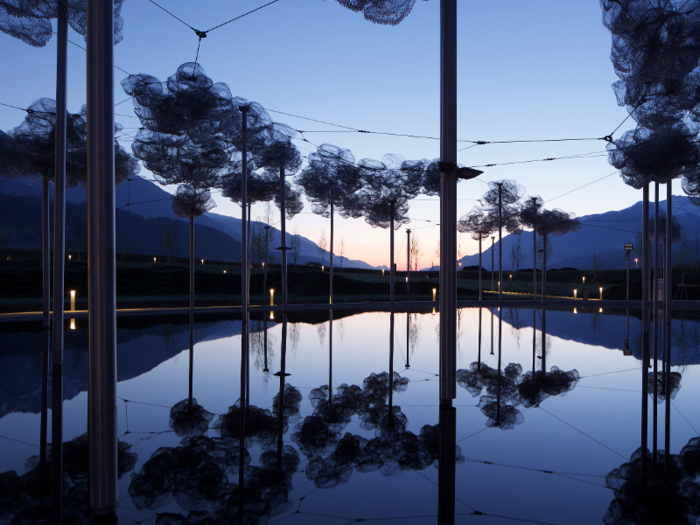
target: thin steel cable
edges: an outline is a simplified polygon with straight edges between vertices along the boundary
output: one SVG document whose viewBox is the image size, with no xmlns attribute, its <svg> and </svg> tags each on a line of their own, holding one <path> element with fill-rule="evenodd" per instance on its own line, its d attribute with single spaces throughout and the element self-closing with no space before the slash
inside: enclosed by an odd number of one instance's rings
<svg viewBox="0 0 700 525">
<path fill-rule="evenodd" d="M 280 0 L 273 0 L 259 7 L 233 18 L 204 32 L 208 33 L 212 31 L 242 18 L 262 9 L 279 1 Z"/>
<path fill-rule="evenodd" d="M 195 28 L 190 25 L 160 5 L 154 1 L 153 0 L 149 0 L 149 3 L 150 2 L 157 7 L 168 14 L 175 19 L 194 31 L 196 31 Z"/>
<path fill-rule="evenodd" d="M 567 195 L 584 188 L 618 173 L 618 170 L 605 176 L 588 183 L 584 185 L 579 187 L 557 196 L 546 201 L 543 203 L 547 203 L 560 198 Z"/>
</svg>

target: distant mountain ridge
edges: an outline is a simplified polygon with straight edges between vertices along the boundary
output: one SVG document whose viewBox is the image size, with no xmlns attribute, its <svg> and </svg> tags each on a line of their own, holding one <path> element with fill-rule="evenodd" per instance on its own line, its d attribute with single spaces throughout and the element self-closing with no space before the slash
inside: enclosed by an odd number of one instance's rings
<svg viewBox="0 0 700 525">
<path fill-rule="evenodd" d="M 548 244 L 552 242 L 553 250 L 552 257 L 547 259 L 547 269 L 568 267 L 584 270 L 590 269 L 593 252 L 602 255 L 602 268 L 608 269 L 625 268 L 625 258 L 624 245 L 630 243 L 635 246 L 635 250 L 631 255 L 630 267 L 634 268 L 634 257 L 641 258 L 639 240 L 642 224 L 642 203 L 638 202 L 626 209 L 578 217 L 583 222 L 580 230 L 577 234 L 571 233 L 558 237 L 548 236 Z M 512 270 L 511 257 L 512 249 L 519 241 L 524 258 L 519 268 L 533 268 L 533 232 L 525 231 L 520 235 L 509 235 L 503 238 L 503 269 Z M 688 231 L 694 239 L 696 234 L 700 235 L 700 208 L 692 204 L 689 197 L 674 195 L 672 203 L 672 213 Z M 482 266 L 486 269 L 491 270 L 491 243 L 483 240 Z M 478 253 L 459 259 L 463 267 L 467 266 L 478 265 Z M 492 247 L 495 251 L 494 261 L 497 269 L 499 244 L 497 240 Z M 665 214 L 666 200 L 660 202 L 660 215 Z M 650 218 L 654 216 L 653 202 L 650 208 Z M 678 249 L 678 245 L 674 245 L 674 253 Z"/>
<path fill-rule="evenodd" d="M 173 214 L 171 206 L 171 195 L 156 184 L 140 176 L 135 176 L 116 189 L 115 201 L 119 217 L 128 217 L 129 226 L 121 229 L 117 220 L 118 236 L 117 250 L 121 252 L 129 241 L 133 253 L 162 254 L 164 249 L 160 241 L 166 224 L 162 219 L 172 219 L 184 224 L 188 221 Z M 241 219 L 209 212 L 195 220 L 197 250 L 198 256 L 220 260 L 239 262 L 240 258 Z M 18 197 L 41 198 L 41 181 L 32 181 L 24 179 L 0 179 L 0 195 Z M 317 244 L 300 234 L 301 246 L 301 255 L 298 260 L 299 264 L 320 263 L 319 248 Z M 218 254 L 221 250 L 209 245 L 207 240 L 199 237 L 199 231 L 202 226 L 210 228 L 226 235 L 230 240 L 218 240 L 233 249 L 223 254 Z M 66 202 L 86 206 L 87 194 L 85 188 L 80 186 L 66 190 Z M 143 234 L 147 225 L 160 224 L 156 232 L 152 232 L 144 252 L 139 246 L 144 243 L 138 240 Z M 363 261 L 342 257 L 342 267 L 374 268 Z M 281 233 L 277 228 L 271 227 L 270 232 L 273 246 L 280 246 Z M 187 242 L 178 242 L 177 256 L 188 256 Z M 183 227 L 178 227 L 176 233 L 177 240 L 188 239 L 187 234 L 180 231 Z M 341 266 L 341 257 L 335 253 L 335 267 Z M 286 245 L 290 246 L 293 235 L 287 232 L 286 237 L 287 241 Z M 269 256 L 279 261 L 279 253 L 274 251 Z M 148 222 L 138 221 L 139 217 L 146 219 L 161 219 Z M 5 228 L 10 229 L 10 222 L 6 219 Z M 325 250 L 325 259 L 329 261 L 329 252 Z M 289 263 L 293 265 L 293 258 L 289 254 Z M 155 235 L 160 235 L 156 241 L 152 240 Z M 53 185 L 49 193 L 53 196 Z M 255 220 L 251 225 L 260 224 Z M 217 252 L 216 256 L 209 255 Z"/>
</svg>

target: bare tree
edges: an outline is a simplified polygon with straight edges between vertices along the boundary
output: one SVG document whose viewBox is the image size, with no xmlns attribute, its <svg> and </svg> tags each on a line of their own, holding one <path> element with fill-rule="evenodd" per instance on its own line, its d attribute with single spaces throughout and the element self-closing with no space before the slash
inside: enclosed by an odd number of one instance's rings
<svg viewBox="0 0 700 525">
<path fill-rule="evenodd" d="M 591 272 L 593 273 L 593 277 L 592 281 L 596 283 L 599 276 L 602 270 L 603 259 L 602 258 L 602 254 L 598 252 L 593 252 L 591 259 Z"/>
<path fill-rule="evenodd" d="M 324 265 L 324 261 L 327 245 L 327 241 L 325 231 L 325 229 L 323 229 L 319 238 L 317 250 L 321 259 L 321 264 Z"/>
<path fill-rule="evenodd" d="M 510 255 L 511 261 L 511 271 L 517 271 L 520 265 L 524 260 L 525 257 L 522 248 L 521 241 L 521 237 L 517 235 L 517 241 L 511 245 L 511 251 Z"/>
<path fill-rule="evenodd" d="M 169 263 L 172 263 L 174 250 L 177 244 L 176 237 L 175 228 L 174 228 L 171 220 L 169 220 L 166 225 L 163 235 L 162 244 L 166 251 Z"/>
<path fill-rule="evenodd" d="M 411 244 L 410 251 L 411 249 L 412 270 L 417 272 L 420 268 L 419 260 L 422 253 L 421 246 L 416 232 L 414 232 L 411 238 Z"/>
<path fill-rule="evenodd" d="M 294 264 L 296 269 L 298 259 L 301 254 L 301 240 L 297 224 L 295 225 L 290 244 L 291 251 L 294 259 Z"/>
<path fill-rule="evenodd" d="M 343 261 L 345 254 L 345 245 L 344 238 L 345 237 L 341 238 L 339 256 L 340 254 L 340 268 L 342 271 L 343 265 Z"/>
</svg>

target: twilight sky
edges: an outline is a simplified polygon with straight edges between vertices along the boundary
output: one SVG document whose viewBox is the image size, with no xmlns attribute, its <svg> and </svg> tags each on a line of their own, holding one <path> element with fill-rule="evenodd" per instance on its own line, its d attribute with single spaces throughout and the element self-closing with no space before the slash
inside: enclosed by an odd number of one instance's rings
<svg viewBox="0 0 700 525">
<path fill-rule="evenodd" d="M 375 25 L 331 0 L 281 0 L 259 11 L 211 32 L 201 45 L 199 61 L 212 80 L 229 84 L 232 94 L 256 101 L 269 109 L 365 130 L 436 137 L 439 133 L 439 0 L 417 1 L 412 13 L 397 27 Z M 624 119 L 627 111 L 617 106 L 610 84 L 616 80 L 609 58 L 610 36 L 602 23 L 598 1 L 551 0 L 480 2 L 458 1 L 458 135 L 461 140 L 498 141 L 597 138 L 610 134 Z M 624 208 L 641 199 L 641 193 L 624 185 L 604 155 L 605 143 L 599 140 L 479 145 L 459 152 L 458 161 L 466 167 L 584 155 L 574 159 L 511 164 L 485 168 L 480 181 L 512 179 L 525 186 L 528 194 L 540 194 L 550 206 L 583 215 Z M 147 73 L 164 80 L 182 63 L 195 60 L 198 40 L 194 32 L 147 0 L 127 0 L 123 7 L 124 39 L 115 49 L 115 63 L 128 73 Z M 39 50 L 0 33 L 1 102 L 25 108 L 40 97 L 55 98 L 55 39 Z M 440 154 L 438 140 L 346 132 L 339 128 L 271 112 L 271 117 L 304 132 L 307 141 L 295 140 L 303 156 L 325 142 L 351 149 L 356 158 L 380 158 L 387 153 L 401 154 L 408 159 L 435 158 Z M 156 0 L 161 5 L 197 29 L 205 30 L 266 3 L 262 0 Z M 373 265 L 388 264 L 388 230 L 374 229 L 360 220 L 336 220 L 336 250 L 344 237 L 347 257 L 362 259 Z M 437 255 L 439 199 L 420 196 L 411 204 L 412 227 L 422 247 L 422 266 L 429 266 Z M 69 44 L 69 111 L 77 112 L 85 101 L 85 51 Z M 313 215 L 308 207 L 287 226 L 316 241 L 324 228 L 328 236 L 328 220 Z M 459 183 L 458 216 L 468 213 L 488 187 L 477 180 Z M 116 106 L 117 120 L 128 134 L 140 126 L 129 101 Z M 7 131 L 21 123 L 25 113 L 0 105 L 0 129 Z M 218 195 L 216 213 L 240 216 L 239 207 Z M 397 234 L 397 262 L 405 267 L 405 235 L 403 227 Z M 478 243 L 460 234 L 460 255 L 475 253 Z M 115 101 L 127 99 L 119 83 L 127 74 L 115 70 Z M 615 138 L 635 124 L 630 118 L 615 134 Z M 71 31 L 70 39 L 83 46 L 83 38 Z M 262 214 L 262 205 L 253 207 L 253 219 Z M 572 192 L 580 187 L 611 174 L 608 178 Z"/>
</svg>

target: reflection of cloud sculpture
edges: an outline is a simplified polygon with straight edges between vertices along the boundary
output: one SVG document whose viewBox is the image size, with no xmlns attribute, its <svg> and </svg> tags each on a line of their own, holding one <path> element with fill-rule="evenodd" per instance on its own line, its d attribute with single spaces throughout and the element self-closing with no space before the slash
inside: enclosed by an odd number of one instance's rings
<svg viewBox="0 0 700 525">
<path fill-rule="evenodd" d="M 211 421 L 214 415 L 203 408 L 194 398 L 190 399 L 188 398 L 177 403 L 171 408 L 169 425 L 176 435 L 180 437 L 198 435 L 203 435 L 208 429 Z"/>
<path fill-rule="evenodd" d="M 523 406 L 528 408 L 537 406 L 550 396 L 555 396 L 564 395 L 574 389 L 580 377 L 576 369 L 566 372 L 559 369 L 554 365 L 549 372 L 538 371 L 525 373 L 518 386 L 519 393 Z"/>
<path fill-rule="evenodd" d="M 517 396 L 518 390 L 517 385 L 522 369 L 521 365 L 515 363 L 511 363 L 501 372 L 483 363 L 474 362 L 470 366 L 470 370 L 462 369 L 458 370 L 456 375 L 458 385 L 469 391 L 472 397 L 477 397 L 485 388 L 488 395 L 496 395 L 500 387 L 502 401 L 517 400 Z"/>
<path fill-rule="evenodd" d="M 32 456 L 25 462 L 27 472 L 20 476 L 13 470 L 0 474 L 0 523 L 25 524 L 49 523 L 45 508 L 50 509 L 48 485 L 42 480 L 39 456 Z M 91 509 L 89 504 L 88 469 L 88 443 L 87 434 L 84 434 L 63 444 L 63 515 L 66 523 L 90 523 Z M 122 477 L 134 468 L 138 457 L 135 453 L 131 452 L 131 445 L 121 441 L 118 444 L 118 478 Z M 46 472 L 51 472 L 51 445 L 47 447 Z"/>
<path fill-rule="evenodd" d="M 132 477 L 129 487 L 129 493 L 136 508 L 153 510 L 163 507 L 173 499 L 185 510 L 200 510 L 206 505 L 213 505 L 226 493 L 232 490 L 227 476 L 237 473 L 240 467 L 240 452 L 235 440 L 227 437 L 215 438 L 197 436 L 185 438 L 179 447 L 161 447 L 145 462 L 140 472 Z M 250 454 L 244 449 L 243 454 L 243 465 L 250 463 Z"/>
<path fill-rule="evenodd" d="M 700 516 L 700 486 L 695 478 L 698 474 L 698 457 L 700 457 L 700 438 L 692 438 L 678 456 L 673 454 L 668 457 L 661 450 L 654 456 L 638 448 L 631 457 L 629 462 L 615 469 L 606 476 L 606 485 L 614 491 L 615 498 L 611 503 L 603 519 L 605 525 L 674 524 L 694 524 Z M 643 458 L 650 467 L 646 470 L 647 481 L 643 482 L 641 473 Z M 664 473 L 665 467 L 668 471 L 668 477 Z M 656 464 L 652 462 L 656 456 Z M 645 453 L 647 458 L 641 457 Z"/>
<path fill-rule="evenodd" d="M 383 25 L 397 25 L 410 13 L 415 3 L 415 0 L 336 0 L 343 6 L 355 12 L 362 12 L 366 20 Z"/>
<path fill-rule="evenodd" d="M 278 394 L 273 400 L 274 411 L 250 405 L 245 410 L 245 433 L 246 447 L 250 447 L 254 443 L 264 448 L 268 448 L 276 442 L 279 429 L 279 422 L 277 416 Z M 228 412 L 220 416 L 218 420 L 214 423 L 213 428 L 219 431 L 222 437 L 235 438 L 240 437 L 240 398 L 233 406 L 229 407 Z M 297 389 L 290 385 L 285 385 L 283 425 L 283 432 L 288 431 L 288 418 L 298 414 L 301 397 Z"/>
<path fill-rule="evenodd" d="M 653 396 L 654 392 L 654 386 L 656 382 L 657 402 L 657 403 L 661 403 L 666 400 L 665 375 L 663 372 L 657 372 L 656 381 L 654 381 L 654 372 L 650 372 L 648 375 L 649 377 L 647 391 L 649 395 Z M 670 392 L 670 398 L 674 400 L 681 386 L 682 375 L 677 372 L 670 372 L 670 384 L 669 388 Z"/>
<path fill-rule="evenodd" d="M 520 411 L 513 405 L 508 404 L 502 401 L 499 403 L 496 396 L 487 395 L 481 397 L 478 405 L 482 412 L 487 418 L 486 427 L 490 428 L 497 427 L 503 430 L 511 430 L 517 425 L 524 423 L 524 417 Z"/>
</svg>

